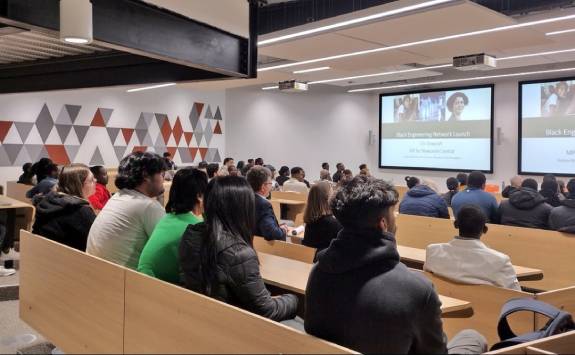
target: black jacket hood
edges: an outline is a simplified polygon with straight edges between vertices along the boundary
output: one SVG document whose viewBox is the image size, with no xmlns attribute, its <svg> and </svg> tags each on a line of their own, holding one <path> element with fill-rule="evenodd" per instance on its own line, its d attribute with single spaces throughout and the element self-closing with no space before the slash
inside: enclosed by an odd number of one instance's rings
<svg viewBox="0 0 575 355">
<path fill-rule="evenodd" d="M 536 191 L 532 189 L 528 188 L 522 188 L 510 194 L 509 200 L 510 204 L 519 209 L 524 210 L 528 210 L 532 209 L 541 204 L 546 202 L 546 199 L 542 196 Z"/>
<path fill-rule="evenodd" d="M 89 205 L 89 202 L 85 200 L 78 197 L 56 192 L 52 192 L 48 194 L 43 196 L 38 196 L 33 199 L 33 204 L 35 205 L 37 212 L 46 215 L 59 213 L 64 211 L 69 212 L 81 208 L 81 207 Z"/>
</svg>

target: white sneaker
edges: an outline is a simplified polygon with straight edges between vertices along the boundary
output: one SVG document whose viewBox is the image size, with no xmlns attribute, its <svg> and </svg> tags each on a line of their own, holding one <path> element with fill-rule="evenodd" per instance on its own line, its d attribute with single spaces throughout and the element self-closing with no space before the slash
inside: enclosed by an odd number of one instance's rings
<svg viewBox="0 0 575 355">
<path fill-rule="evenodd" d="M 0 260 L 19 260 L 19 253 L 17 252 L 12 248 L 11 248 L 8 253 L 6 253 L 0 252 Z"/>
<path fill-rule="evenodd" d="M 14 269 L 8 269 L 3 266 L 0 266 L 0 277 L 4 276 L 8 276 L 12 275 L 16 273 L 16 270 Z"/>
</svg>

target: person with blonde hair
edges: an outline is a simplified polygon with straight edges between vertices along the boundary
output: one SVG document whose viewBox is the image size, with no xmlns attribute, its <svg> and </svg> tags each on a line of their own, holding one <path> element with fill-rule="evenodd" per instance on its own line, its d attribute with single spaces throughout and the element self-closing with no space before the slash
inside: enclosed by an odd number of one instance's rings
<svg viewBox="0 0 575 355">
<path fill-rule="evenodd" d="M 319 252 L 329 247 L 332 240 L 336 238 L 342 226 L 333 215 L 329 203 L 329 199 L 332 193 L 331 183 L 327 181 L 323 181 L 312 186 L 309 192 L 306 206 L 304 214 L 304 221 L 306 225 L 305 229 L 304 238 L 302 244 L 309 247 L 316 248 L 316 257 Z"/>
<path fill-rule="evenodd" d="M 33 228 L 33 232 L 49 239 L 85 252 L 88 235 L 96 216 L 88 200 L 89 196 L 94 194 L 96 186 L 96 181 L 90 169 L 85 164 L 72 164 L 62 168 L 57 187 L 57 191 L 53 191 L 45 195 L 39 195 L 34 198 L 33 202 L 36 208 L 36 216 Z"/>
</svg>

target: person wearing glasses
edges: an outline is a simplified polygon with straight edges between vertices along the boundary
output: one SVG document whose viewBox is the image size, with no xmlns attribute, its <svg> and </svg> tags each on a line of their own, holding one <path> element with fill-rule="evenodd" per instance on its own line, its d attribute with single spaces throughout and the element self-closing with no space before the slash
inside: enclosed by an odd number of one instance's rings
<svg viewBox="0 0 575 355">
<path fill-rule="evenodd" d="M 247 180 L 254 191 L 255 195 L 255 215 L 256 221 L 254 231 L 254 235 L 263 237 L 267 240 L 278 240 L 285 241 L 289 229 L 286 224 L 279 224 L 274 214 L 271 203 L 267 199 L 273 187 L 272 176 L 271 172 L 268 168 L 261 166 L 254 166 L 247 174 Z"/>
</svg>

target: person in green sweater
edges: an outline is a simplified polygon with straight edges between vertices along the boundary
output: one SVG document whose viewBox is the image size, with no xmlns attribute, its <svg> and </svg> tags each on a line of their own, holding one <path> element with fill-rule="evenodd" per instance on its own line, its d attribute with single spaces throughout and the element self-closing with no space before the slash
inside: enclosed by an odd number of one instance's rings
<svg viewBox="0 0 575 355">
<path fill-rule="evenodd" d="M 179 246 L 181 238 L 188 225 L 203 222 L 203 199 L 208 183 L 207 175 L 202 171 L 190 168 L 178 170 L 173 179 L 166 208 L 167 213 L 157 224 L 141 253 L 137 270 L 148 275 L 173 284 L 181 284 L 179 262 Z"/>
</svg>

